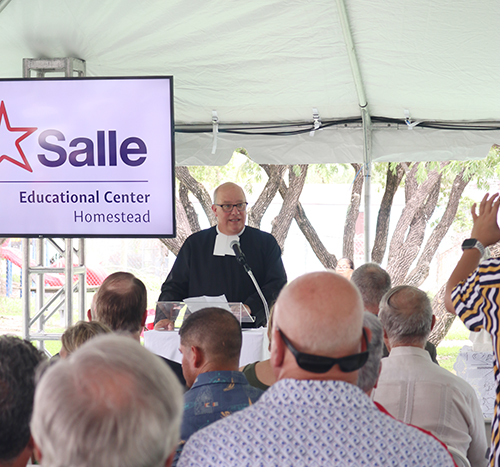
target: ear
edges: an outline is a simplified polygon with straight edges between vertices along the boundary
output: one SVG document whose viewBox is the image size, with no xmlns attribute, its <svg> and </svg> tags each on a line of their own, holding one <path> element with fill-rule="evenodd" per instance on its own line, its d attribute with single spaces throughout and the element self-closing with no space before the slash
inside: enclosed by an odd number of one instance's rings
<svg viewBox="0 0 500 467">
<path fill-rule="evenodd" d="M 201 348 L 195 346 L 191 346 L 191 354 L 192 362 L 191 362 L 194 368 L 199 368 L 204 364 L 205 360 L 204 354 Z"/>
<path fill-rule="evenodd" d="M 432 316 L 431 327 L 431 331 L 432 331 L 436 323 L 436 319 L 435 315 Z"/>
<path fill-rule="evenodd" d="M 364 340 L 365 341 L 363 337 L 362 338 L 362 351 L 368 350 L 367 349 L 367 344 L 369 344 L 371 342 L 372 338 L 372 333 L 371 329 L 367 327 L 363 327 L 364 332 L 365 331 L 367 337 L 367 341 L 365 344 Z"/>
<path fill-rule="evenodd" d="M 89 322 L 93 320 L 92 319 L 91 309 L 89 309 L 87 310 L 87 314 L 88 320 Z"/>
<path fill-rule="evenodd" d="M 173 450 L 173 451 L 167 459 L 165 465 L 165 467 L 170 467 L 172 464 L 176 453 L 176 449 Z"/>
<path fill-rule="evenodd" d="M 270 359 L 271 366 L 276 377 L 279 373 L 279 371 L 282 366 L 284 359 L 285 349 L 285 345 L 278 330 L 276 326 L 273 326 L 272 335 L 270 354 L 271 352 Z"/>
<path fill-rule="evenodd" d="M 141 322 L 141 327 L 144 327 L 147 319 L 147 310 L 145 310 L 142 317 Z"/>
<path fill-rule="evenodd" d="M 214 205 L 216 204 L 212 204 L 211 208 L 217 218 L 217 206 Z"/>
<path fill-rule="evenodd" d="M 38 446 L 34 440 L 33 441 L 33 450 L 34 456 L 36 460 L 40 465 L 42 461 L 42 454 Z"/>
<path fill-rule="evenodd" d="M 383 335 L 384 343 L 389 353 L 391 350 L 391 348 L 389 342 L 388 336 L 386 331 L 384 328 L 383 333 Z"/>
</svg>

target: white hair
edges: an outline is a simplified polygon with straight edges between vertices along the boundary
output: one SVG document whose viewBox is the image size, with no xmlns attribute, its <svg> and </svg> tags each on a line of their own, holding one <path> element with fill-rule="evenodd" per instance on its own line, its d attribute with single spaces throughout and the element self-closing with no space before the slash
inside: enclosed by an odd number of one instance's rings
<svg viewBox="0 0 500 467">
<path fill-rule="evenodd" d="M 431 331 L 433 311 L 431 303 L 426 293 L 415 287 L 407 285 L 402 285 L 393 288 L 383 296 L 380 305 L 379 317 L 386 332 L 389 342 L 392 346 L 396 343 L 403 345 L 418 345 L 423 347 Z"/>
<path fill-rule="evenodd" d="M 175 375 L 166 364 L 131 338 L 117 335 L 103 335 L 88 341 L 67 359 L 59 361 L 44 373 L 36 389 L 33 415 L 31 423 L 32 435 L 42 455 L 42 465 L 53 467 L 107 466 L 112 467 L 159 467 L 165 465 L 166 460 L 176 447 L 179 439 L 183 405 L 182 388 Z"/>
<path fill-rule="evenodd" d="M 379 318 L 374 314 L 365 311 L 363 315 L 363 326 L 371 330 L 371 339 L 368 345 L 369 356 L 367 361 L 363 367 L 362 366 L 358 373 L 358 381 L 357 386 L 365 392 L 371 391 L 374 387 L 378 379 L 383 350 L 383 328 Z"/>
</svg>

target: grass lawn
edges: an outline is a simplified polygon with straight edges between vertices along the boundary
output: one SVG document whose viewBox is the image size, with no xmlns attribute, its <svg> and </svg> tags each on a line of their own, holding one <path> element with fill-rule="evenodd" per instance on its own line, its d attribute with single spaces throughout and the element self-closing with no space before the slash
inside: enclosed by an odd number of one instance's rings
<svg viewBox="0 0 500 467">
<path fill-rule="evenodd" d="M 470 331 L 465 326 L 460 319 L 456 318 L 453 323 L 451 328 L 446 336 L 437 348 L 437 357 L 439 365 L 454 373 L 453 365 L 455 364 L 460 349 L 465 345 L 471 345 L 470 341 L 468 340 Z"/>
</svg>

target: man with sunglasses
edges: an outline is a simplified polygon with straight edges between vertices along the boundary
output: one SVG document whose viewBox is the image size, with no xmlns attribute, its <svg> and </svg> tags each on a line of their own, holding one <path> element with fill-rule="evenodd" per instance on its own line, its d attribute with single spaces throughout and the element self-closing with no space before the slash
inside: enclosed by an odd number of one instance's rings
<svg viewBox="0 0 500 467">
<path fill-rule="evenodd" d="M 185 446 L 177 467 L 196 466 L 291 465 L 295 467 L 308 466 L 381 465 L 454 466 L 452 459 L 438 441 L 414 428 L 404 425 L 381 412 L 363 391 L 356 386 L 358 371 L 366 362 L 368 357 L 367 345 L 371 336 L 370 331 L 363 329 L 363 303 L 357 288 L 342 276 L 329 271 L 306 274 L 296 279 L 283 289 L 274 308 L 271 353 L 271 363 L 277 382 L 268 389 L 255 404 L 194 434 Z"/>
<path fill-rule="evenodd" d="M 250 311 L 255 320 L 255 328 L 267 324 L 263 304 L 250 277 L 236 259 L 235 254 L 230 245 L 235 240 L 239 242 L 240 246 L 268 304 L 274 301 L 287 280 L 281 257 L 281 250 L 274 237 L 270 234 L 245 225 L 247 209 L 245 192 L 236 184 L 229 182 L 221 185 L 214 191 L 214 202 L 212 209 L 217 219 L 217 226 L 193 234 L 184 242 L 170 273 L 162 286 L 159 301 L 181 301 L 186 298 L 201 296 L 218 296 L 224 294 L 229 302 L 243 302 Z M 155 329 L 166 329 L 170 323 L 158 310 L 155 319 Z"/>
<path fill-rule="evenodd" d="M 473 467 L 485 467 L 487 463 L 486 453 L 488 445 L 485 432 L 483 416 L 478 398 L 474 390 L 466 381 L 433 363 L 424 346 L 435 322 L 430 301 L 426 293 L 415 287 L 407 285 L 401 285 L 393 288 L 382 297 L 379 315 L 384 331 L 384 340 L 390 353 L 388 358 L 382 359 L 382 368 L 378 382 L 373 394 L 373 400 L 379 403 L 395 418 L 427 430 L 448 446 L 455 448 L 468 458 Z"/>
</svg>

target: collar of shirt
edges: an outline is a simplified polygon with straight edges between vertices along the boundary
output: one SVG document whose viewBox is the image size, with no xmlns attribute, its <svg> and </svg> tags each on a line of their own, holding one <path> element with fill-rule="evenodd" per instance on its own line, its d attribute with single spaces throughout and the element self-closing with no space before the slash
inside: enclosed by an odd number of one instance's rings
<svg viewBox="0 0 500 467">
<path fill-rule="evenodd" d="M 248 384 L 246 378 L 242 372 L 238 371 L 212 371 L 199 374 L 193 384 L 191 389 L 197 387 L 210 384 L 231 384 L 229 383 L 238 384 Z"/>
<path fill-rule="evenodd" d="M 236 235 L 229 236 L 224 234 L 220 232 L 217 225 L 216 229 L 217 231 L 217 237 L 216 235 L 213 253 L 214 256 L 227 256 L 225 255 L 235 256 L 234 250 L 230 247 L 231 241 L 239 241 L 239 237 L 244 233 L 245 227 Z"/>
<path fill-rule="evenodd" d="M 403 357 L 411 355 L 418 356 L 430 361 L 432 361 L 428 352 L 424 349 L 418 347 L 410 346 L 399 346 L 391 349 L 388 359 L 390 357 Z"/>
</svg>

